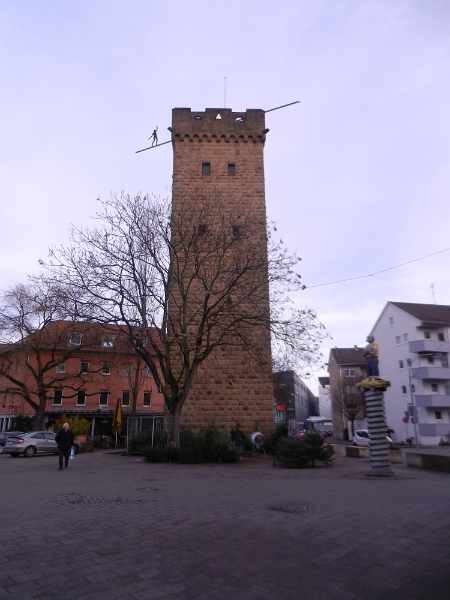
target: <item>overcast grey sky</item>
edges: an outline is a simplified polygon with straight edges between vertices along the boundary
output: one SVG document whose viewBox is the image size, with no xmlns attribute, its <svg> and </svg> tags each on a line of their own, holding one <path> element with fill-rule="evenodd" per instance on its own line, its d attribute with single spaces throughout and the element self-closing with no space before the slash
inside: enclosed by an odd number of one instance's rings
<svg viewBox="0 0 450 600">
<path fill-rule="evenodd" d="M 0 289 L 38 270 L 37 258 L 46 257 L 48 248 L 67 241 L 70 224 L 89 226 L 89 217 L 97 210 L 97 197 L 107 198 L 110 191 L 168 193 L 172 169 L 172 145 L 135 155 L 158 124 L 160 142 L 168 140 L 172 107 L 189 107 L 196 110 L 224 105 L 224 81 L 227 77 L 227 106 L 240 111 L 250 108 L 267 109 L 300 99 L 299 105 L 268 114 L 265 159 L 268 218 L 275 220 L 282 239 L 303 258 L 301 272 L 306 286 L 369 274 L 449 247 L 450 105 L 450 2 L 446 0 L 229 0 L 225 3 L 212 0 L 95 0 L 1 0 L 0 38 L 1 100 L 0 123 L 0 190 L 1 194 Z M 308 289 L 296 295 L 297 305 L 313 307 L 333 338 L 323 346 L 326 361 L 330 346 L 360 346 L 387 301 L 434 302 L 430 287 L 434 283 L 436 303 L 450 304 L 450 251 L 370 278 Z"/>
</svg>

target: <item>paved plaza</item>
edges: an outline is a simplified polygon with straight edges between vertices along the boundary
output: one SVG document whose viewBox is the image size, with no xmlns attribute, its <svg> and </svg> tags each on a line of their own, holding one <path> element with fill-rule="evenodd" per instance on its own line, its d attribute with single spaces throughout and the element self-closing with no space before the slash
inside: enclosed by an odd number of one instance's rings
<svg viewBox="0 0 450 600">
<path fill-rule="evenodd" d="M 149 464 L 138 458 L 98 452 L 77 455 L 66 470 L 59 472 L 57 456 L 41 456 L 30 459 L 0 455 L 1 506 L 0 599 L 93 600 L 118 598 L 122 600 L 173 599 L 276 599 L 347 600 L 396 599 L 447 600 L 450 596 L 450 474 L 392 465 L 398 477 L 378 481 L 365 477 L 370 461 L 337 456 L 332 467 L 290 471 L 273 465 L 270 459 L 243 459 L 236 465 L 203 465 Z"/>
</svg>

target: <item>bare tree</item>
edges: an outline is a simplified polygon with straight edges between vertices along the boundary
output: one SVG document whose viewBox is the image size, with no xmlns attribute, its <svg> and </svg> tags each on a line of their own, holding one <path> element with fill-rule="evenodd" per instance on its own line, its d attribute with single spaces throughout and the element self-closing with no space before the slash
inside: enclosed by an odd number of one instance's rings
<svg viewBox="0 0 450 600">
<path fill-rule="evenodd" d="M 255 329 L 259 327 L 271 332 L 274 342 L 301 361 L 315 361 L 318 346 L 324 334 L 312 311 L 294 309 L 286 292 L 302 288 L 300 277 L 295 271 L 299 258 L 290 255 L 281 243 L 275 240 L 275 228 L 269 228 L 268 236 L 261 240 L 261 225 L 237 202 L 226 202 L 224 198 L 216 196 L 189 198 L 189 202 L 179 202 L 175 212 L 168 200 L 138 195 L 134 198 L 123 194 L 102 202 L 102 212 L 95 217 L 102 223 L 93 230 L 72 229 L 73 246 L 52 250 L 46 267 L 49 281 L 65 288 L 74 310 L 85 319 L 124 325 L 133 348 L 148 367 L 165 398 L 166 405 L 171 415 L 180 415 L 198 368 L 218 347 L 242 346 L 257 359 L 261 351 Z M 268 280 L 270 285 L 271 318 L 265 308 Z"/>
<path fill-rule="evenodd" d="M 66 300 L 55 286 L 49 286 L 41 280 L 37 279 L 26 284 L 15 285 L 4 293 L 0 301 L 0 337 L 2 344 L 0 355 L 0 394 L 21 396 L 36 413 L 33 427 L 35 431 L 42 429 L 47 400 L 52 398 L 54 389 L 65 385 L 75 393 L 84 384 L 84 376 L 78 372 L 70 372 L 64 368 L 66 361 L 76 355 L 80 346 L 77 340 L 71 339 L 71 335 L 80 330 L 72 320 L 67 320 L 68 315 Z"/>
<path fill-rule="evenodd" d="M 351 432 L 353 437 L 355 432 L 354 427 L 354 421 L 358 418 L 362 418 L 364 415 L 364 397 L 356 384 L 364 378 L 362 376 L 358 379 L 347 377 L 332 389 L 332 400 L 335 412 L 338 413 L 343 414 L 351 424 Z"/>
<path fill-rule="evenodd" d="M 138 395 L 148 378 L 147 373 L 147 367 L 139 354 L 138 354 L 134 363 L 129 363 L 130 368 L 128 374 L 130 383 L 131 397 L 131 416 L 136 417 Z"/>
</svg>

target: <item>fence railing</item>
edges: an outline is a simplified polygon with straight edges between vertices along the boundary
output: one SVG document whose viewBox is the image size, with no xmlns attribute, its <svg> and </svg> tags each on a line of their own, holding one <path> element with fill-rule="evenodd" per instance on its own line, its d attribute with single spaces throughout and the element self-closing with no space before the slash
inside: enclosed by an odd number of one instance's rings
<svg viewBox="0 0 450 600">
<path fill-rule="evenodd" d="M 170 416 L 129 417 L 127 420 L 127 450 L 129 450 L 131 439 L 137 436 L 145 436 L 145 443 L 149 446 L 163 446 L 170 442 L 176 445 L 190 446 L 194 444 L 195 436 L 202 431 L 212 427 L 222 435 L 228 436 L 230 432 L 230 415 L 183 415 L 178 417 Z"/>
</svg>

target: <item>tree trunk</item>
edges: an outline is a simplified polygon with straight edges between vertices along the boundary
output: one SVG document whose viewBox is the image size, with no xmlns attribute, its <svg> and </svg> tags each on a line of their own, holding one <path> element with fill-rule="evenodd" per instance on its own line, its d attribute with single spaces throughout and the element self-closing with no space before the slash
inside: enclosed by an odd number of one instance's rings
<svg viewBox="0 0 450 600">
<path fill-rule="evenodd" d="M 46 397 L 42 398 L 39 398 L 39 405 L 36 411 L 36 414 L 33 426 L 33 431 L 41 431 L 43 428 L 43 423 L 45 414 L 46 404 Z"/>
<path fill-rule="evenodd" d="M 179 445 L 180 432 L 181 416 L 181 407 L 180 403 L 177 403 L 173 412 L 168 419 L 170 419 L 168 431 L 168 443 L 177 446 Z"/>
</svg>

